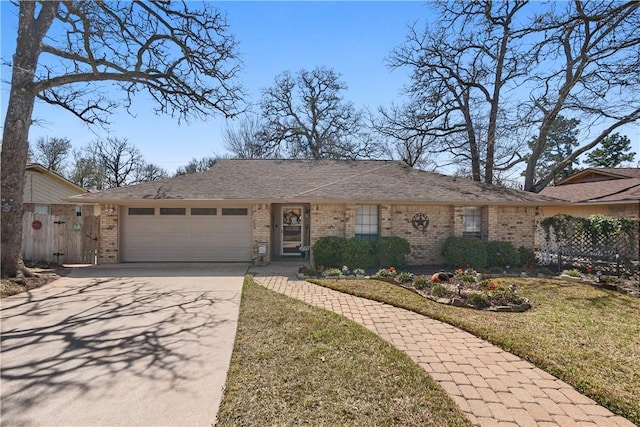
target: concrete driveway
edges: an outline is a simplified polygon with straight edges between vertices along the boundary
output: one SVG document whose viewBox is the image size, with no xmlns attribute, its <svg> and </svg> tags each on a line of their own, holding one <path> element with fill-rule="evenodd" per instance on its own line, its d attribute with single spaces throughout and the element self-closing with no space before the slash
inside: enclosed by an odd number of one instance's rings
<svg viewBox="0 0 640 427">
<path fill-rule="evenodd" d="M 32 292 L 3 299 L 1 303 L 1 344 L 0 423 L 4 426 L 119 426 L 210 426 L 215 422 L 229 365 L 236 330 L 243 277 L 248 264 L 163 264 L 118 264 L 74 269 L 71 275 Z"/>
</svg>

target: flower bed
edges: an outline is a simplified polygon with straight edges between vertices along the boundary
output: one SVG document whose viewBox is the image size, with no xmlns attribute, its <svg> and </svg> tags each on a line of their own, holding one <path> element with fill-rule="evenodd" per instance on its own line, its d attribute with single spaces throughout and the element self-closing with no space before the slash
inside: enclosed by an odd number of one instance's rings
<svg viewBox="0 0 640 427">
<path fill-rule="evenodd" d="M 377 275 L 371 278 L 396 284 L 405 288 L 411 290 L 424 297 L 440 303 L 483 310 L 506 312 L 521 312 L 531 309 L 530 301 L 518 295 L 515 285 L 478 274 L 475 270 L 469 268 L 465 270 L 459 269 L 454 273 L 439 272 L 429 276 L 415 276 L 411 273 L 387 274 L 389 269 L 380 270 Z M 398 280 L 402 276 L 405 280 Z"/>
</svg>

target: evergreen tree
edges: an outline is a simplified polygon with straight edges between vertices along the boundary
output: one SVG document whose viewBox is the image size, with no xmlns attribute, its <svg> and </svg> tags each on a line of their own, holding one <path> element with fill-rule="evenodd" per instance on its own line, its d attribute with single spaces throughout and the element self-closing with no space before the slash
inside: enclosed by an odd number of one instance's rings
<svg viewBox="0 0 640 427">
<path fill-rule="evenodd" d="M 626 136 L 622 136 L 618 133 L 616 133 L 604 139 L 600 147 L 590 152 L 585 163 L 591 167 L 600 167 L 613 168 L 621 166 L 624 163 L 633 161 L 635 157 L 636 153 L 631 151 L 631 140 Z"/>
</svg>

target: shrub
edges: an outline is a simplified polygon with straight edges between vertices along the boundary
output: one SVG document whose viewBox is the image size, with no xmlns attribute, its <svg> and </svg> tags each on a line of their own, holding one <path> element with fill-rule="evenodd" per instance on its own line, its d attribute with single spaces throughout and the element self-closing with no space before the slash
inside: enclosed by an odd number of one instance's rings
<svg viewBox="0 0 640 427">
<path fill-rule="evenodd" d="M 345 239 L 342 245 L 341 263 L 348 265 L 352 265 L 369 266 L 373 265 L 373 258 L 371 254 L 371 245 L 369 242 L 355 238 L 351 238 L 349 239 Z"/>
<path fill-rule="evenodd" d="M 358 275 L 365 275 L 365 270 L 361 268 L 356 268 L 353 270 L 353 274 Z"/>
<path fill-rule="evenodd" d="M 418 278 L 413 282 L 413 286 L 417 289 L 421 290 L 429 287 L 431 283 L 430 282 L 427 278 L 424 278 L 420 277 L 422 278 Z"/>
<path fill-rule="evenodd" d="M 521 265 L 525 265 L 534 266 L 537 262 L 537 260 L 534 251 L 523 246 L 518 247 L 518 252 L 520 257 L 520 261 Z"/>
<path fill-rule="evenodd" d="M 579 270 L 575 269 L 571 269 L 569 270 L 565 270 L 561 273 L 563 274 L 572 277 L 581 277 L 581 273 Z"/>
<path fill-rule="evenodd" d="M 432 287 L 431 288 L 431 294 L 436 297 L 443 297 L 447 295 L 448 293 L 447 289 L 442 285 L 438 283 L 434 283 Z"/>
<path fill-rule="evenodd" d="M 469 302 L 472 306 L 477 308 L 482 309 L 489 307 L 491 305 L 488 298 L 485 294 L 476 293 L 472 293 L 467 296 L 467 298 Z"/>
<path fill-rule="evenodd" d="M 300 273 L 306 276 L 308 276 L 312 277 L 317 275 L 319 273 L 313 269 L 303 266 L 301 266 L 298 271 Z"/>
<path fill-rule="evenodd" d="M 518 294 L 510 290 L 506 287 L 500 284 L 495 290 L 489 291 L 487 293 L 491 302 L 496 306 L 505 305 L 515 305 L 523 303 L 525 301 Z"/>
<path fill-rule="evenodd" d="M 476 282 L 477 274 L 477 272 L 473 269 L 462 270 L 460 268 L 456 270 L 455 274 L 455 278 L 463 282 L 473 283 Z"/>
<path fill-rule="evenodd" d="M 342 259 L 343 249 L 346 239 L 333 236 L 320 237 L 313 247 L 313 257 L 316 265 L 325 265 L 335 267 L 343 265 Z"/>
<path fill-rule="evenodd" d="M 397 276 L 397 280 L 402 283 L 408 282 L 412 280 L 413 275 L 410 273 L 406 272 L 402 272 Z"/>
<path fill-rule="evenodd" d="M 485 268 L 487 261 L 487 252 L 484 244 L 479 239 L 472 237 L 458 237 L 450 236 L 445 241 L 442 249 L 442 253 L 448 266 L 454 268 L 461 265 L 465 265 L 469 264 L 475 268 Z"/>
<path fill-rule="evenodd" d="M 341 274 L 341 270 L 337 268 L 327 268 L 327 269 L 323 271 L 323 275 L 327 277 L 336 277 L 340 275 Z"/>
<path fill-rule="evenodd" d="M 398 274 L 397 273 L 396 269 L 394 267 L 391 267 L 387 268 L 382 268 L 375 274 L 379 277 L 394 277 Z"/>
<path fill-rule="evenodd" d="M 408 241 L 400 237 L 394 236 L 387 237 L 380 237 L 373 241 L 372 246 L 373 257 L 376 265 L 393 265 L 397 267 L 403 267 L 405 264 L 405 257 L 411 253 L 410 245 Z"/>
<path fill-rule="evenodd" d="M 502 267 L 509 266 L 517 266 L 521 265 L 521 262 L 519 253 L 511 242 L 503 241 L 491 241 L 486 244 L 487 258 L 487 266 L 498 266 Z"/>
</svg>

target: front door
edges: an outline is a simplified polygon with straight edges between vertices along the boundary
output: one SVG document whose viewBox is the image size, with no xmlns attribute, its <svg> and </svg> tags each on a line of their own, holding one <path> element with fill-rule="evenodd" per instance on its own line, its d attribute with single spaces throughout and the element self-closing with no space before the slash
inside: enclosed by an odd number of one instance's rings
<svg viewBox="0 0 640 427">
<path fill-rule="evenodd" d="M 299 206 L 292 207 L 290 206 L 286 206 L 282 208 L 281 247 L 281 256 L 301 256 L 300 249 L 303 243 L 303 237 L 304 223 L 303 225 L 304 212 L 303 207 Z"/>
</svg>

